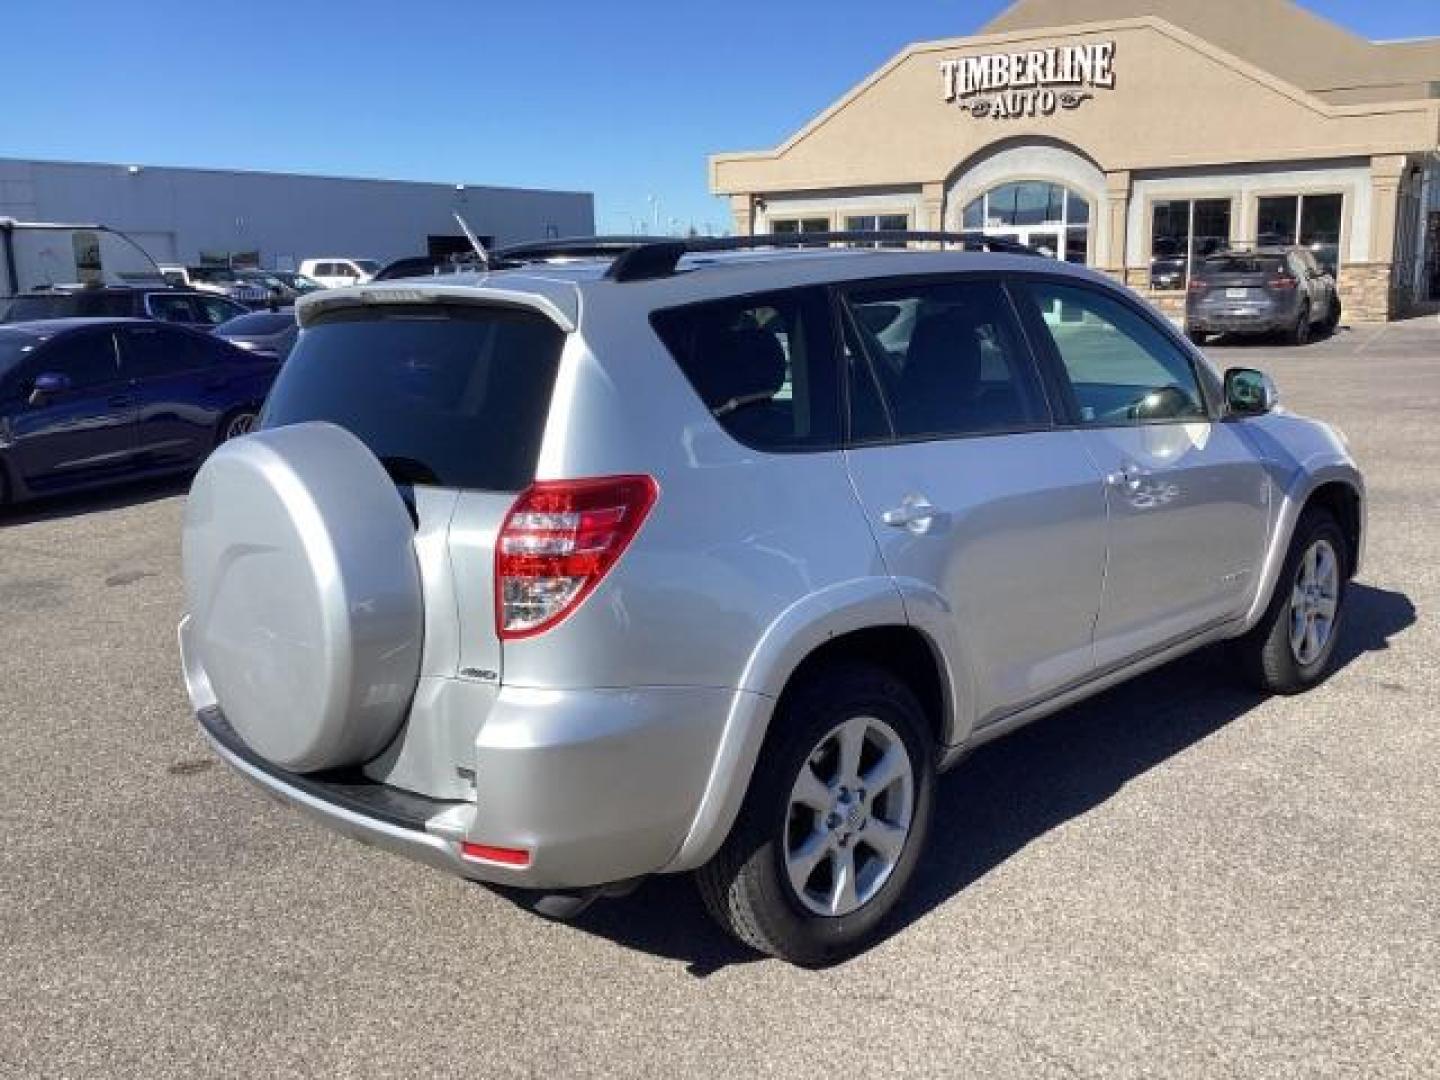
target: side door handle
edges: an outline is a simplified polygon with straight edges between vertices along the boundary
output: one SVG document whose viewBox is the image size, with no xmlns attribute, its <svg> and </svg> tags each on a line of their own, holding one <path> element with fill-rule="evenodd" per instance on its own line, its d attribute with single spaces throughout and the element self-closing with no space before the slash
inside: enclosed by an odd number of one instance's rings
<svg viewBox="0 0 1440 1080">
<path fill-rule="evenodd" d="M 1132 492 L 1139 489 L 1148 473 L 1137 465 L 1127 462 L 1116 471 L 1106 475 L 1106 483 L 1113 487 L 1119 487 Z"/>
<path fill-rule="evenodd" d="M 933 504 L 923 495 L 912 494 L 904 497 L 900 506 L 882 512 L 881 519 L 885 525 L 898 528 L 906 528 L 917 534 L 923 534 L 929 529 L 937 513 Z"/>
</svg>

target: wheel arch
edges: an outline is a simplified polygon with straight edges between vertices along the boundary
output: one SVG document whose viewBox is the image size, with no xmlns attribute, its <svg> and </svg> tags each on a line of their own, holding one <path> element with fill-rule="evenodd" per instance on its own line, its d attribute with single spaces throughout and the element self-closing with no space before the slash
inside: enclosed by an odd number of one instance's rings
<svg viewBox="0 0 1440 1080">
<path fill-rule="evenodd" d="M 1364 483 L 1357 469 L 1349 461 L 1334 461 L 1308 470 L 1284 493 L 1256 593 L 1243 624 L 1246 631 L 1256 624 L 1269 606 L 1297 526 L 1304 511 L 1311 506 L 1323 507 L 1337 518 L 1350 546 L 1347 576 L 1354 578 L 1362 564 L 1366 538 L 1366 508 Z"/>
<path fill-rule="evenodd" d="M 935 734 L 937 750 L 953 740 L 955 693 L 941 643 L 907 618 L 907 607 L 895 582 L 885 577 L 842 583 L 807 597 L 777 618 L 752 653 L 720 741 L 712 771 L 684 842 L 664 870 L 668 872 L 694 869 L 707 861 L 722 844 L 735 820 L 776 715 L 789 694 L 808 675 L 829 663 L 860 659 L 885 666 L 914 685 Z"/>
</svg>

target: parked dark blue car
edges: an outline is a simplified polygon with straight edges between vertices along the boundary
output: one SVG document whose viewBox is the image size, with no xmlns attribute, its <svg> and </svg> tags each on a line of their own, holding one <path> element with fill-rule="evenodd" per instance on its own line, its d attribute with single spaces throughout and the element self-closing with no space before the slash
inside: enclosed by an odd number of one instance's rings
<svg viewBox="0 0 1440 1080">
<path fill-rule="evenodd" d="M 193 469 L 220 442 L 250 430 L 280 365 L 274 358 L 257 357 L 215 337 L 178 326 L 137 319 L 62 319 L 0 325 L 0 503 L 109 483 L 115 480 Z"/>
</svg>

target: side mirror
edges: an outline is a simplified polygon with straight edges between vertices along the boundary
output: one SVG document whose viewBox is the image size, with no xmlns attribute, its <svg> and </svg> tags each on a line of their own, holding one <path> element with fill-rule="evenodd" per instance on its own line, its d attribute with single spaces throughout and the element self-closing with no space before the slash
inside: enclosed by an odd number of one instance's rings
<svg viewBox="0 0 1440 1080">
<path fill-rule="evenodd" d="M 1272 412 L 1279 404 L 1279 393 L 1272 379 L 1267 375 L 1257 370 L 1244 368 L 1234 368 L 1227 371 L 1224 377 L 1224 390 L 1227 413 L 1237 416 L 1256 416 Z"/>
<path fill-rule="evenodd" d="M 36 376 L 28 400 L 29 404 L 33 406 L 41 405 L 52 397 L 69 390 L 72 385 L 71 379 L 67 375 L 53 372 L 45 372 Z"/>
</svg>

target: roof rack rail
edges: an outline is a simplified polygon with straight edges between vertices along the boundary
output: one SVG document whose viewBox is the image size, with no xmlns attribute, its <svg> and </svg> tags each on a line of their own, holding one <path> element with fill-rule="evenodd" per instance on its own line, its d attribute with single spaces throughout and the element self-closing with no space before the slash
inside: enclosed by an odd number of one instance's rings
<svg viewBox="0 0 1440 1080">
<path fill-rule="evenodd" d="M 687 255 L 764 248 L 822 248 L 837 245 L 907 245 L 915 243 L 937 243 L 942 249 L 952 245 L 964 250 L 1040 256 L 1044 253 L 1013 240 L 974 232 L 876 230 L 811 233 L 760 234 L 726 237 L 667 238 L 650 236 L 602 236 L 540 241 L 508 247 L 495 252 L 497 259 L 508 262 L 542 258 L 616 256 L 605 277 L 618 283 L 667 277 L 675 273 L 680 259 Z"/>
</svg>

